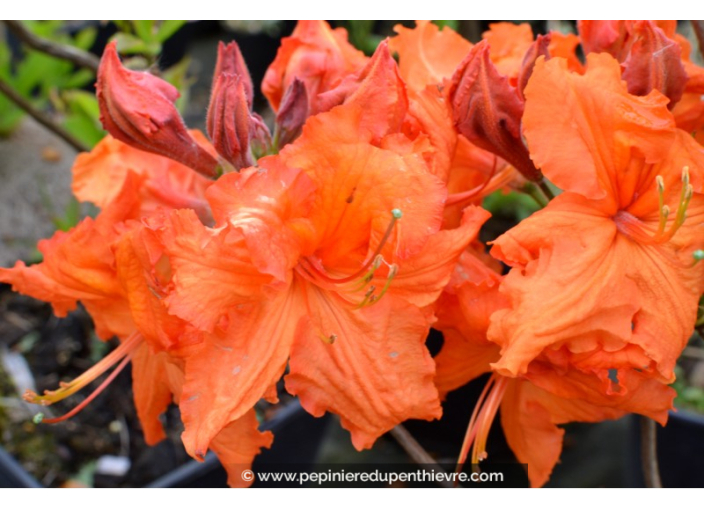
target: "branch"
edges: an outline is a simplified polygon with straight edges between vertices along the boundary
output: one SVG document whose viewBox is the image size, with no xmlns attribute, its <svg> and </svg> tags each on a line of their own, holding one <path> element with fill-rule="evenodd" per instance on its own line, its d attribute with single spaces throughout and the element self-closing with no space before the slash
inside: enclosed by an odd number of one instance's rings
<svg viewBox="0 0 704 510">
<path fill-rule="evenodd" d="M 398 425 L 389 432 L 402 447 L 411 458 L 415 462 L 429 472 L 445 472 L 434 459 L 412 436 L 403 425 Z M 437 482 L 442 486 L 448 488 L 455 487 L 446 479 L 441 482 Z"/>
<path fill-rule="evenodd" d="M 26 28 L 24 24 L 20 21 L 12 20 L 4 20 L 4 22 L 15 35 L 20 40 L 30 47 L 36 50 L 58 58 L 70 61 L 78 66 L 87 68 L 97 73 L 99 62 L 99 58 L 90 53 L 71 46 L 58 43 L 39 37 Z"/>
<path fill-rule="evenodd" d="M 0 92 L 4 94 L 19 107 L 26 112 L 41 124 L 61 138 L 79 152 L 86 152 L 91 149 L 85 145 L 62 127 L 53 122 L 47 115 L 37 109 L 16 91 L 0 78 Z"/>
<path fill-rule="evenodd" d="M 644 416 L 640 416 L 641 428 L 641 450 L 642 464 L 646 487 L 651 488 L 662 488 L 662 484 L 659 471 L 657 455 L 656 428 L 656 422 L 653 420 Z"/>
</svg>

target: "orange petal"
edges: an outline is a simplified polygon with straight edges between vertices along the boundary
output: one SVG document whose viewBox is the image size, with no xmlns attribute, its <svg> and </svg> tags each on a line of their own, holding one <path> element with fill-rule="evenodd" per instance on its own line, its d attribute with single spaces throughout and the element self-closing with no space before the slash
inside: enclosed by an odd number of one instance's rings
<svg viewBox="0 0 704 510">
<path fill-rule="evenodd" d="M 166 438 L 160 418 L 161 414 L 166 410 L 173 400 L 172 392 L 168 383 L 165 366 L 169 355 L 164 352 L 160 353 L 154 352 L 148 344 L 143 342 L 133 355 L 132 360 L 132 369 L 134 400 L 147 445 L 153 445 Z"/>
<path fill-rule="evenodd" d="M 662 382 L 671 382 L 675 361 L 690 336 L 694 324 L 704 271 L 692 262 L 691 249 L 677 248 L 677 237 L 665 244 L 639 244 L 619 231 L 613 220 L 576 195 L 565 193 L 553 201 L 544 209 L 498 239 L 492 254 L 514 266 L 500 289 L 510 298 L 511 308 L 497 312 L 493 318 L 488 337 L 502 346 L 502 360 L 493 366 L 502 373 L 517 375 L 525 372 L 531 360 L 548 347 L 553 351 L 564 346 L 572 353 L 582 355 L 582 362 L 605 380 L 607 368 L 643 370 Z M 701 222 L 704 212 L 700 203 L 693 200 L 693 226 L 681 228 L 683 236 L 701 239 Z M 690 227 L 700 234 L 687 232 Z"/>
<path fill-rule="evenodd" d="M 633 264 L 633 244 L 619 234 L 611 218 L 602 216 L 577 195 L 562 194 L 540 212 L 525 220 L 495 241 L 491 254 L 515 267 L 505 278 L 500 290 L 510 299 L 511 308 L 495 312 L 488 338 L 502 346 L 502 359 L 493 367 L 500 373 L 513 376 L 525 373 L 530 362 L 545 348 L 566 343 L 575 352 L 586 351 L 603 346 L 611 351 L 621 347 L 631 338 L 631 322 L 639 308 L 640 298 L 637 286 L 626 276 L 629 265 Z"/>
<path fill-rule="evenodd" d="M 371 145 L 371 133 L 357 130 L 364 113 L 358 105 L 345 105 L 309 119 L 300 138 L 280 153 L 286 165 L 304 170 L 315 183 L 317 191 L 311 218 L 318 236 L 316 254 L 326 266 L 341 267 L 358 264 L 360 258 L 377 248 L 368 243 L 372 232 L 380 238 L 388 227 L 393 209 L 400 209 L 404 215 L 394 228 L 393 236 L 387 245 L 401 257 L 407 257 L 421 248 L 431 234 L 439 229 L 446 190 L 442 182 L 428 172 L 424 162 L 415 154 L 400 155 Z"/>
<path fill-rule="evenodd" d="M 12 284 L 14 290 L 51 303 L 57 316 L 62 317 L 75 308 L 77 301 L 82 301 L 95 320 L 96 332 L 100 338 L 107 339 L 114 335 L 125 337 L 133 331 L 134 327 L 124 294 L 115 273 L 114 258 L 109 246 L 114 238 L 102 234 L 96 226 L 96 222 L 88 217 L 68 232 L 57 232 L 51 239 L 39 241 L 38 248 L 44 259 L 42 263 L 27 267 L 19 260 L 13 269 L 0 269 L 0 281 Z"/>
<path fill-rule="evenodd" d="M 312 235 L 307 217 L 310 213 L 313 199 L 314 185 L 305 173 L 287 167 L 276 157 L 261 159 L 258 167 L 224 175 L 208 189 L 207 196 L 218 226 L 224 226 L 241 232 L 251 255 L 252 260 L 258 271 L 269 274 L 282 281 L 286 280 L 291 269 L 296 265 L 301 250 L 308 239 Z"/>
<path fill-rule="evenodd" d="M 351 432 L 353 445 L 359 450 L 371 447 L 378 437 L 406 419 L 412 418 L 429 420 L 440 417 L 441 411 L 437 391 L 433 384 L 434 364 L 425 346 L 425 340 L 430 322 L 423 312 L 399 299 L 387 295 L 371 307 L 354 310 L 338 296 L 307 284 L 308 318 L 296 339 L 292 350 L 289 375 L 285 378 L 287 391 L 298 396 L 304 408 L 317 418 L 327 411 L 340 415 L 342 426 Z"/>
<path fill-rule="evenodd" d="M 460 387 L 483 373 L 490 371 L 490 364 L 499 359 L 499 347 L 486 339 L 491 316 L 495 311 L 508 305 L 506 298 L 498 292 L 501 276 L 467 251 L 463 255 L 455 269 L 453 280 L 438 301 L 435 309 L 439 321 L 432 326 L 443 333 L 444 339 L 441 351 L 434 359 L 436 363 L 436 384 L 439 391 L 443 394 Z"/>
<path fill-rule="evenodd" d="M 490 44 L 490 57 L 500 74 L 508 77 L 512 85 L 516 85 L 525 54 L 533 43 L 533 33 L 529 24 L 525 23 L 518 25 L 508 22 L 490 24 L 490 30 L 482 33 L 482 38 Z"/>
<path fill-rule="evenodd" d="M 564 34 L 551 30 L 550 35 L 549 53 L 551 57 L 561 57 L 567 60 L 569 70 L 574 72 L 583 73 L 584 67 L 577 56 L 576 52 L 580 42 L 579 36 L 572 34 Z"/>
<path fill-rule="evenodd" d="M 283 374 L 300 317 L 303 316 L 302 303 L 295 286 L 288 290 L 256 303 L 241 305 L 229 313 L 227 329 L 217 330 L 211 335 L 207 335 L 202 343 L 185 360 L 185 379 L 181 404 L 182 417 L 185 427 L 183 441 L 189 454 L 197 458 L 203 458 L 212 440 L 226 424 L 241 417 L 248 411 L 264 396 L 271 396 L 270 388 Z"/>
<path fill-rule="evenodd" d="M 642 98 L 628 94 L 625 83 L 621 81 L 621 69 L 617 61 L 605 54 L 589 54 L 587 71 L 583 76 L 568 72 L 566 60 L 554 58 L 547 62 L 539 60 L 534 69 L 533 75 L 525 91 L 526 107 L 523 119 L 523 127 L 533 160 L 551 181 L 561 188 L 595 199 L 618 196 L 619 179 L 634 179 L 633 172 L 624 176 L 623 171 L 631 160 L 633 150 L 637 150 L 648 164 L 657 161 L 667 153 L 674 136 L 674 121 L 667 108 L 667 99 L 656 91 Z M 557 95 L 563 99 L 558 102 L 551 100 Z"/>
<path fill-rule="evenodd" d="M 342 28 L 332 29 L 325 21 L 315 20 L 300 20 L 291 36 L 283 39 L 275 59 L 267 71 L 262 84 L 262 91 L 269 101 L 274 111 L 278 111 L 283 96 L 296 77 L 304 83 L 308 94 L 308 102 L 311 115 L 318 113 L 317 94 L 333 89 L 346 76 L 362 67 L 366 61 L 366 57 L 348 42 L 346 30 Z"/>
<path fill-rule="evenodd" d="M 131 232 L 127 232 L 114 248 L 117 268 L 117 275 L 125 291 L 133 318 L 141 334 L 153 349 L 171 349 L 198 342 L 198 335 L 189 324 L 177 317 L 169 314 L 163 299 L 167 294 L 171 271 L 167 259 L 163 255 L 152 262 L 152 257 L 158 256 L 153 245 L 158 244 L 155 234 L 145 227 L 143 227 Z M 163 253 L 160 245 L 157 249 Z"/>
<path fill-rule="evenodd" d="M 73 178 L 72 189 L 78 200 L 91 202 L 103 209 L 114 200 L 123 187 L 129 173 L 147 176 L 138 193 L 141 201 L 141 215 L 148 215 L 159 207 L 199 209 L 203 207 L 203 191 L 213 182 L 183 165 L 165 157 L 141 151 L 119 141 L 108 135 L 89 152 L 79 154 L 72 168 Z M 192 131 L 191 134 L 203 145 L 208 143 L 200 132 Z"/>
<path fill-rule="evenodd" d="M 228 474 L 228 486 L 235 488 L 249 487 L 254 481 L 242 476 L 244 470 L 250 470 L 254 457 L 260 453 L 262 448 L 270 448 L 274 438 L 273 434 L 269 431 L 262 432 L 258 431 L 258 423 L 255 410 L 253 408 L 241 418 L 226 425 L 214 438 L 210 445 Z"/>
<path fill-rule="evenodd" d="M 434 24 L 428 21 L 416 21 L 416 28 L 410 29 L 397 24 L 394 28 L 398 35 L 390 40 L 390 46 L 391 50 L 398 53 L 401 76 L 408 86 L 417 91 L 424 89 L 427 85 L 441 83 L 445 78 L 450 78 L 456 68 L 473 45 L 447 26 L 441 30 Z"/>
<path fill-rule="evenodd" d="M 517 380 L 509 384 L 502 400 L 501 409 L 501 423 L 508 444 L 511 448 L 519 462 L 527 465 L 529 479 L 532 487 L 540 487 L 546 483 L 560 456 L 564 431 L 555 425 L 550 414 L 541 404 L 539 400 L 530 398 L 531 384 Z"/>
<path fill-rule="evenodd" d="M 556 370 L 554 365 L 538 361 L 532 364 L 526 377 L 534 385 L 550 393 L 555 400 L 547 399 L 541 404 L 550 411 L 555 423 L 565 423 L 569 421 L 595 421 L 616 418 L 625 413 L 637 413 L 650 417 L 665 426 L 676 392 L 667 384 L 656 381 L 647 374 L 634 369 L 620 370 L 609 379 L 604 380 L 593 373 L 586 373 L 575 369 Z M 596 414 L 589 410 L 588 405 L 596 406 L 602 409 Z M 559 402 L 563 398 L 568 402 Z"/>
<path fill-rule="evenodd" d="M 172 213 L 168 226 L 159 232 L 173 271 L 174 292 L 165 299 L 170 312 L 188 321 L 198 328 L 207 331 L 212 331 L 218 321 L 241 304 L 254 302 L 262 296 L 263 286 L 273 283 L 272 276 L 257 273 L 242 234 L 238 231 L 227 229 L 210 230 L 203 226 L 192 210 L 179 210 Z"/>
<path fill-rule="evenodd" d="M 320 95 L 321 111 L 327 111 L 340 104 L 358 104 L 362 109 L 362 115 L 359 120 L 358 131 L 364 131 L 369 130 L 373 135 L 374 143 L 388 133 L 400 132 L 404 118 L 408 109 L 408 99 L 405 85 L 400 76 L 397 64 L 390 54 L 387 41 L 382 41 L 365 67 L 359 72 L 344 79 L 338 87 L 330 91 Z M 375 105 L 373 109 L 365 107 L 371 104 Z"/>
<path fill-rule="evenodd" d="M 471 206 L 465 209 L 461 226 L 453 230 L 442 230 L 432 235 L 422 250 L 412 257 L 401 261 L 390 260 L 389 262 L 398 262 L 399 270 L 392 282 L 389 293 L 402 298 L 415 306 L 422 307 L 432 304 L 438 297 L 442 290 L 449 281 L 456 264 L 461 254 L 476 238 L 483 223 L 490 217 L 490 213 L 479 207 Z M 377 279 L 377 288 L 384 283 Z"/>
</svg>

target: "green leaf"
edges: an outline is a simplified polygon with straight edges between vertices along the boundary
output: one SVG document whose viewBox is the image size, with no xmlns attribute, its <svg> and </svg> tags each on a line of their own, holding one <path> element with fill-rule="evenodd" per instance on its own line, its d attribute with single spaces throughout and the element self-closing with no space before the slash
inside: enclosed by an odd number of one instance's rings
<svg viewBox="0 0 704 510">
<path fill-rule="evenodd" d="M 97 29 L 94 27 L 88 27 L 78 32 L 75 37 L 73 41 L 73 45 L 81 49 L 86 50 L 90 49 L 93 45 L 97 36 Z"/>
<path fill-rule="evenodd" d="M 155 21 L 153 20 L 133 20 L 132 24 L 135 30 L 136 35 L 143 41 L 148 44 L 155 41 L 155 35 L 154 31 Z"/>
<path fill-rule="evenodd" d="M 435 24 L 440 28 L 448 27 L 455 31 L 457 31 L 459 27 L 459 21 L 457 20 L 433 20 L 434 25 Z"/>
<path fill-rule="evenodd" d="M 131 34 L 123 33 L 117 33 L 113 38 L 117 43 L 117 49 L 120 54 L 130 54 L 143 53 L 146 51 L 147 47 L 144 41 Z"/>
<path fill-rule="evenodd" d="M 180 96 L 176 103 L 177 108 L 182 114 L 188 102 L 190 95 L 190 87 L 195 80 L 188 78 L 187 73 L 191 64 L 191 59 L 187 57 L 163 72 L 163 78 L 178 89 L 180 93 Z"/>
<path fill-rule="evenodd" d="M 81 141 L 91 147 L 98 143 L 105 135 L 99 121 L 99 115 L 100 115 L 98 102 L 93 94 L 79 90 L 66 91 L 62 96 L 68 110 L 64 122 L 64 127 Z"/>
<path fill-rule="evenodd" d="M 69 75 L 60 88 L 65 89 L 79 89 L 91 83 L 95 78 L 95 74 L 91 71 L 87 69 L 83 68 L 78 70 L 71 75 Z"/>
<path fill-rule="evenodd" d="M 158 30 L 156 34 L 156 39 L 159 43 L 163 43 L 176 33 L 179 29 L 185 25 L 186 20 L 165 20 L 160 23 Z"/>
</svg>

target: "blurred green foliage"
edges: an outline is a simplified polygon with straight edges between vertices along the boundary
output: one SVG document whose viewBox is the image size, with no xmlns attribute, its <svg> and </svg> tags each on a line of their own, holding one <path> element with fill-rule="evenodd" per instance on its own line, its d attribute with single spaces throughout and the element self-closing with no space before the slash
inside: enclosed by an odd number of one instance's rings
<svg viewBox="0 0 704 510">
<path fill-rule="evenodd" d="M 138 54 L 148 58 L 151 65 L 161 53 L 163 43 L 176 33 L 187 22 L 184 20 L 168 20 L 164 21 L 148 20 L 113 20 L 113 22 L 118 28 L 119 32 L 114 36 L 113 40 L 117 41 L 118 50 L 119 54 L 132 55 Z"/>
<path fill-rule="evenodd" d="M 33 104 L 37 109 L 45 109 L 50 106 L 65 113 L 64 120 L 64 127 L 80 140 L 90 146 L 97 142 L 103 135 L 97 116 L 93 114 L 97 109 L 97 103 L 93 95 L 86 93 L 84 97 L 78 98 L 75 92 L 91 83 L 96 76 L 88 69 L 76 69 L 72 63 L 22 46 L 22 57 L 15 62 L 8 45 L 2 44 L 0 48 L 0 78 Z M 65 28 L 64 21 L 24 21 L 26 27 L 36 35 L 58 43 L 71 45 L 86 51 L 93 45 L 97 32 L 96 27 L 83 28 L 72 35 Z M 0 93 L 0 136 L 8 136 L 17 126 L 25 113 L 5 96 Z"/>
</svg>

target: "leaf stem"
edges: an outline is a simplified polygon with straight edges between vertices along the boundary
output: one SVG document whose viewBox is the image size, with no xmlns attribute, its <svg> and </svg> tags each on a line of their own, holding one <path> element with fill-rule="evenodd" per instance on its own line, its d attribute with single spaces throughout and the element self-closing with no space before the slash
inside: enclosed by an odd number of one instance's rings
<svg viewBox="0 0 704 510">
<path fill-rule="evenodd" d="M 8 84 L 0 78 L 0 92 L 5 95 L 19 107 L 26 112 L 41 124 L 61 138 L 79 152 L 87 152 L 91 149 L 85 145 L 62 127 L 54 122 L 44 113 L 37 109 L 27 100 Z"/>
<path fill-rule="evenodd" d="M 99 58 L 90 53 L 74 47 L 54 42 L 38 36 L 31 32 L 21 21 L 13 20 L 4 20 L 4 22 L 13 33 L 19 39 L 28 46 L 36 50 L 49 55 L 72 62 L 78 66 L 89 69 L 97 73 L 99 62 Z"/>
</svg>

